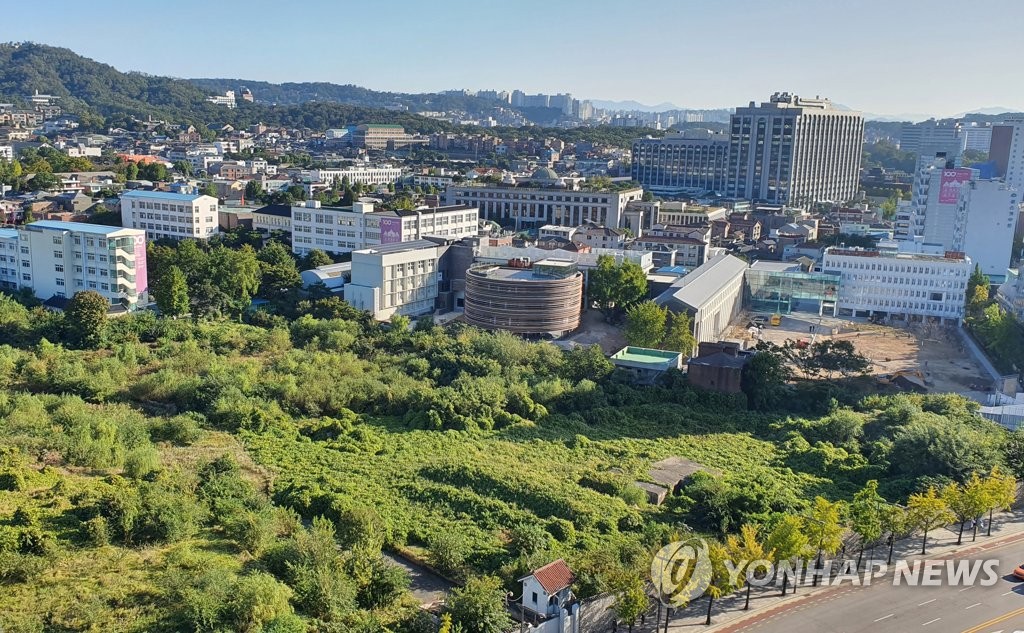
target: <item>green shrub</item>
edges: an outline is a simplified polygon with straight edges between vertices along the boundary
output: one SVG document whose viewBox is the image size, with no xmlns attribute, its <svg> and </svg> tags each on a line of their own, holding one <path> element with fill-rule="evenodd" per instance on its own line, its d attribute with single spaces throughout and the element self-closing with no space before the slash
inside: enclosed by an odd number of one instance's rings
<svg viewBox="0 0 1024 633">
<path fill-rule="evenodd" d="M 123 468 L 125 476 L 134 479 L 141 479 L 159 470 L 160 466 L 160 455 L 154 447 L 150 446 L 145 446 L 133 449 L 125 455 Z"/>
<path fill-rule="evenodd" d="M 109 527 L 106 519 L 102 517 L 94 517 L 82 523 L 85 538 L 93 547 L 101 547 L 109 544 L 110 540 Z"/>
</svg>

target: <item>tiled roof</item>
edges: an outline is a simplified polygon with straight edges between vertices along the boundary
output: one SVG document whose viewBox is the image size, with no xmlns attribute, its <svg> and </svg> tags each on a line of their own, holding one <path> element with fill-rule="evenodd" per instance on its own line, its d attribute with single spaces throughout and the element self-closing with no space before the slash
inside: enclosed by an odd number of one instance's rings
<svg viewBox="0 0 1024 633">
<path fill-rule="evenodd" d="M 563 559 L 559 559 L 536 570 L 531 573 L 537 580 L 549 595 L 556 593 L 570 586 L 575 581 L 575 576 Z"/>
</svg>

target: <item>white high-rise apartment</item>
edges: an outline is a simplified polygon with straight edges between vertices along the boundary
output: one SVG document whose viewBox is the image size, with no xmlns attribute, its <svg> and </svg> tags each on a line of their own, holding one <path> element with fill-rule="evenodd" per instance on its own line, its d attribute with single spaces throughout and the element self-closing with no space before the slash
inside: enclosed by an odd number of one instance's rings
<svg viewBox="0 0 1024 633">
<path fill-rule="evenodd" d="M 43 220 L 17 228 L 0 229 L 0 287 L 9 289 L 28 288 L 41 300 L 69 298 L 78 292 L 92 290 L 105 297 L 114 309 L 131 311 L 147 306 L 146 233 L 140 230 L 91 224 Z"/>
<path fill-rule="evenodd" d="M 863 147 L 864 117 L 858 112 L 836 109 L 828 99 L 808 99 L 786 93 L 776 93 L 766 102 L 738 108 L 731 118 L 727 192 L 729 196 L 790 205 L 804 205 L 819 201 L 845 202 L 853 199 L 859 189 L 859 174 Z"/>
<path fill-rule="evenodd" d="M 919 322 L 927 319 L 947 324 L 959 324 L 964 316 L 966 285 L 974 263 L 962 253 L 948 253 L 944 256 L 904 253 L 884 253 L 877 250 L 831 247 L 825 250 L 821 267 L 822 272 L 841 275 L 841 279 L 837 301 L 837 315 L 861 317 L 879 315 Z"/>
<path fill-rule="evenodd" d="M 207 239 L 219 232 L 218 216 L 219 202 L 217 198 L 205 195 L 134 190 L 125 192 L 120 197 L 122 224 L 125 227 L 144 230 L 149 240 L 163 238 L 177 240 L 189 238 L 196 239 Z"/>
</svg>

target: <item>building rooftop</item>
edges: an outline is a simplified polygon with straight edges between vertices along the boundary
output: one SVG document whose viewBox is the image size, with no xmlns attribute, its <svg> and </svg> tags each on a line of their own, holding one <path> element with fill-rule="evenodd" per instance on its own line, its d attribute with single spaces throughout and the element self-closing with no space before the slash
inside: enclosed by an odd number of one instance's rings
<svg viewBox="0 0 1024 633">
<path fill-rule="evenodd" d="M 286 204 L 274 204 L 272 205 L 268 205 L 257 209 L 253 209 L 252 212 L 267 215 L 291 218 L 291 206 Z"/>
<path fill-rule="evenodd" d="M 661 368 L 667 364 L 671 364 L 682 356 L 680 352 L 671 351 L 629 346 L 622 349 L 617 352 L 610 357 L 613 363 L 619 361 L 635 366 L 640 365 L 645 366 L 649 366 L 653 369 Z"/>
<path fill-rule="evenodd" d="M 726 283 L 737 275 L 741 275 L 748 265 L 744 260 L 728 254 L 722 254 L 711 259 L 680 279 L 654 300 L 658 305 L 674 304 L 677 310 L 685 306 L 691 309 L 697 310 L 714 298 Z"/>
<path fill-rule="evenodd" d="M 531 574 L 541 585 L 549 595 L 554 594 L 572 585 L 575 580 L 574 574 L 563 559 L 559 559 L 530 572 Z"/>
<path fill-rule="evenodd" d="M 122 193 L 121 197 L 149 198 L 167 201 L 173 200 L 175 201 L 190 202 L 204 196 L 200 194 L 184 194 L 171 192 L 140 190 L 127 190 Z"/>
<path fill-rule="evenodd" d="M 106 235 L 110 235 L 124 231 L 133 231 L 141 233 L 141 230 L 132 229 L 116 226 L 112 226 L 73 222 L 50 220 L 40 220 L 26 225 L 26 229 L 33 229 L 67 231 L 83 232 Z"/>
<path fill-rule="evenodd" d="M 0 228 L 0 239 L 17 239 L 18 235 L 18 230 L 11 228 Z"/>
<path fill-rule="evenodd" d="M 422 239 L 405 242 L 400 242 L 389 244 L 377 245 L 367 248 L 353 251 L 353 255 L 358 254 L 393 254 L 429 248 L 437 248 L 438 244 L 429 240 Z"/>
</svg>

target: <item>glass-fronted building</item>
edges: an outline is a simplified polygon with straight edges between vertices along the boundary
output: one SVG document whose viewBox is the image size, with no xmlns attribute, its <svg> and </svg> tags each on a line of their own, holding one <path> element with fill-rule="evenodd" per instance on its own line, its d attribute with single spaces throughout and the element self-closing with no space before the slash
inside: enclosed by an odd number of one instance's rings
<svg viewBox="0 0 1024 633">
<path fill-rule="evenodd" d="M 745 271 L 744 297 L 746 305 L 753 311 L 786 314 L 800 312 L 834 316 L 841 278 L 838 274 L 762 268 L 756 265 Z"/>
</svg>

